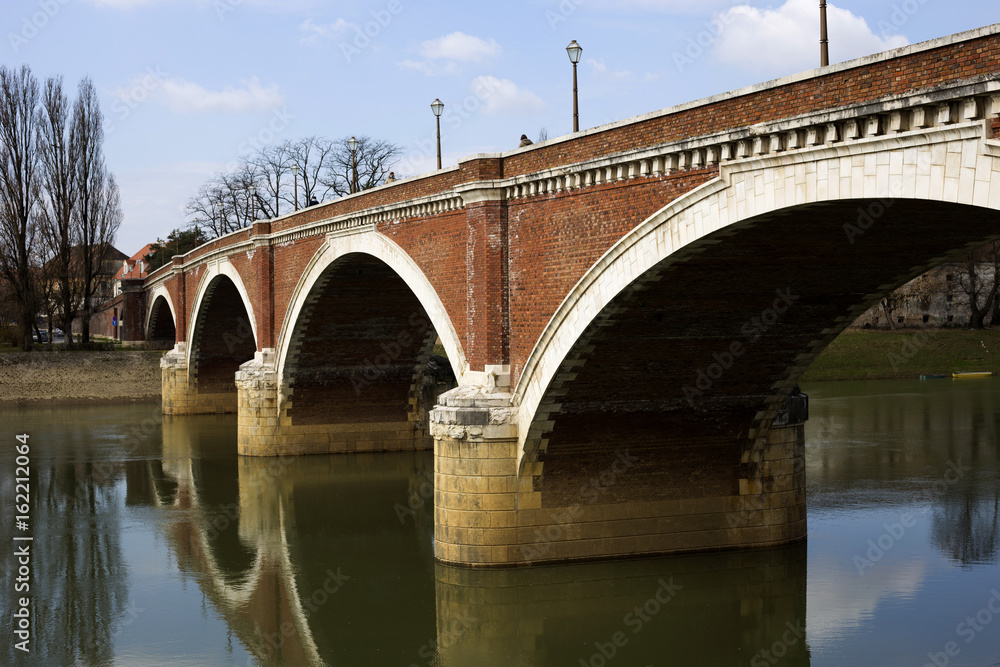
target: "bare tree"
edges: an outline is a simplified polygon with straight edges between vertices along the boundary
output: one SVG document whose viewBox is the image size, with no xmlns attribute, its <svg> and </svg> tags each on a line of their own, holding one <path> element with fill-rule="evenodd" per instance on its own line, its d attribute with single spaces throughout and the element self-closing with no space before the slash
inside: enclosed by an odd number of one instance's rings
<svg viewBox="0 0 1000 667">
<path fill-rule="evenodd" d="M 281 203 L 285 202 L 291 211 L 295 206 L 292 178 L 293 152 L 288 141 L 275 145 L 266 146 L 258 153 L 247 160 L 256 167 L 256 191 L 257 207 L 265 219 L 275 218 L 281 216 Z"/>
<path fill-rule="evenodd" d="M 188 227 L 197 227 L 213 238 L 227 234 L 250 225 L 256 220 L 275 218 L 291 209 L 303 208 L 315 201 L 322 201 L 331 196 L 348 194 L 353 173 L 351 155 L 346 139 L 335 142 L 319 136 L 309 136 L 301 139 L 265 147 L 256 153 L 242 158 L 231 170 L 214 175 L 187 204 L 185 211 L 192 219 Z M 360 137 L 356 154 L 359 190 L 381 185 L 401 153 L 401 148 L 389 142 Z"/>
<path fill-rule="evenodd" d="M 103 115 L 100 109 L 96 90 L 88 77 L 80 82 L 78 97 L 74 106 L 71 136 L 74 150 L 77 185 L 79 194 L 74 217 L 79 237 L 77 274 L 81 291 L 81 339 L 84 344 L 89 342 L 90 318 L 110 296 L 108 276 L 110 251 L 122 219 L 120 196 L 116 181 L 105 165 L 103 153 Z"/>
<path fill-rule="evenodd" d="M 355 160 L 356 162 L 358 191 L 375 187 L 382 184 L 402 153 L 402 149 L 397 145 L 387 141 L 364 136 L 357 138 L 357 147 L 353 157 L 346 138 L 342 139 L 333 144 L 334 149 L 327 169 L 322 175 L 323 183 L 328 191 L 343 196 L 351 192 L 351 180 L 354 175 Z"/>
<path fill-rule="evenodd" d="M 11 287 L 18 310 L 19 340 L 25 349 L 30 349 L 32 323 L 34 319 L 36 301 L 33 280 L 33 257 L 36 239 L 36 227 L 34 217 L 38 200 L 37 111 L 39 100 L 39 84 L 26 65 L 16 71 L 0 65 L 0 272 Z"/>
<path fill-rule="evenodd" d="M 314 200 L 319 201 L 324 201 L 330 193 L 343 194 L 334 189 L 328 182 L 327 174 L 332 167 L 331 163 L 337 147 L 330 139 L 314 136 L 310 136 L 295 141 L 289 142 L 288 146 L 291 154 L 291 163 L 298 167 L 299 181 L 302 186 L 300 190 L 300 208 L 307 206 Z"/>
<path fill-rule="evenodd" d="M 74 213 L 77 203 L 77 177 L 75 147 L 70 135 L 72 106 L 63 91 L 61 76 L 46 80 L 38 122 L 38 152 L 40 157 L 42 200 L 39 210 L 39 231 L 48 257 L 42 277 L 40 295 L 48 310 L 51 334 L 53 316 L 57 318 L 64 331 L 69 332 L 81 305 L 80 283 L 76 278 L 77 263 L 74 250 L 79 243 L 79 229 L 74 223 Z M 72 339 L 67 335 L 65 345 L 69 345 Z"/>
<path fill-rule="evenodd" d="M 962 269 L 959 275 L 959 283 L 968 298 L 970 313 L 969 326 L 973 329 L 984 329 L 985 318 L 993 308 L 997 295 L 997 291 L 1000 286 L 1000 242 L 994 242 L 966 254 L 961 264 Z M 980 265 L 989 262 L 993 264 L 992 277 L 984 277 L 980 271 Z"/>
</svg>

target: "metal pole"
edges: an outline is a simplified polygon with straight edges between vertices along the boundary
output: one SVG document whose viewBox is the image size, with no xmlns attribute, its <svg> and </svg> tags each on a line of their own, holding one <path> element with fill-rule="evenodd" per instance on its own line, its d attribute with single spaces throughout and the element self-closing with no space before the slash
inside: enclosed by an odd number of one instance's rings
<svg viewBox="0 0 1000 667">
<path fill-rule="evenodd" d="M 441 135 L 440 128 L 440 116 L 436 116 L 437 134 L 437 168 L 439 171 L 442 167 Z"/>
<path fill-rule="evenodd" d="M 352 194 L 357 192 L 357 170 L 356 155 L 356 151 L 352 150 L 352 175 L 351 192 Z"/>
<path fill-rule="evenodd" d="M 829 44 L 827 24 L 827 4 L 824 0 L 820 0 L 820 26 L 821 34 L 820 38 L 821 50 L 821 66 L 829 66 Z"/>
<path fill-rule="evenodd" d="M 579 129 L 578 97 L 577 74 L 577 64 L 573 62 L 573 131 L 578 133 Z"/>
<path fill-rule="evenodd" d="M 297 170 L 293 170 L 294 194 L 294 210 L 297 211 L 299 210 L 298 203 L 298 198 L 297 175 Z"/>
</svg>

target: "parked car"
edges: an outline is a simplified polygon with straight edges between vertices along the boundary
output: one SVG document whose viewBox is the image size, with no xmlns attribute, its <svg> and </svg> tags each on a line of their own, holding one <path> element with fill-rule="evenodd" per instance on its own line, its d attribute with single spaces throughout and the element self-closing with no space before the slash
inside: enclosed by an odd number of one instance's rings
<svg viewBox="0 0 1000 667">
<path fill-rule="evenodd" d="M 43 343 L 48 342 L 48 332 L 45 330 L 39 330 L 33 337 L 36 343 L 37 342 Z"/>
</svg>

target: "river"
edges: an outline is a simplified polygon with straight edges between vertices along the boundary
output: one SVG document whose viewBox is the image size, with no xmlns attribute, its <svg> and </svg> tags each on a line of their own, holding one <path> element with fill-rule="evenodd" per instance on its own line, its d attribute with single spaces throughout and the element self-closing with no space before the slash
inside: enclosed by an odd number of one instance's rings
<svg viewBox="0 0 1000 667">
<path fill-rule="evenodd" d="M 484 571 L 439 566 L 433 561 L 432 455 L 428 452 L 256 459 L 236 457 L 235 415 L 162 418 L 157 404 L 0 408 L 0 502 L 2 506 L 0 573 L 0 624 L 7 635 L 0 661 L 8 665 L 370 665 L 463 667 L 650 665 L 814 665 L 1000 665 L 1000 451 L 997 438 L 1000 380 L 808 383 L 811 416 L 806 428 L 809 542 L 781 549 Z M 14 519 L 17 434 L 28 434 L 31 495 L 27 531 L 19 531 Z M 30 544 L 30 654 L 17 649 L 19 550 Z"/>
</svg>

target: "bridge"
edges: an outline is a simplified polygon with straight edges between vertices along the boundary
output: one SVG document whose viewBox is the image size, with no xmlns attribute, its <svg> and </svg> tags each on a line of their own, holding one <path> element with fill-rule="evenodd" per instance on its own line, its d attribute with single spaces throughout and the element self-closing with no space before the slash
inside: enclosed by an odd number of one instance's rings
<svg viewBox="0 0 1000 667">
<path fill-rule="evenodd" d="M 238 412 L 240 453 L 251 457 L 434 448 L 435 556 L 444 563 L 484 566 L 773 545 L 803 540 L 806 533 L 803 429 L 808 407 L 796 381 L 817 355 L 858 315 L 904 281 L 1000 235 L 1000 24 L 757 85 L 500 154 L 474 154 L 453 167 L 379 187 L 265 222 L 209 242 L 138 282 L 125 285 L 125 340 L 175 344 L 162 361 L 164 413 Z M 439 340 L 458 386 L 450 390 L 432 355 Z"/>
</svg>

